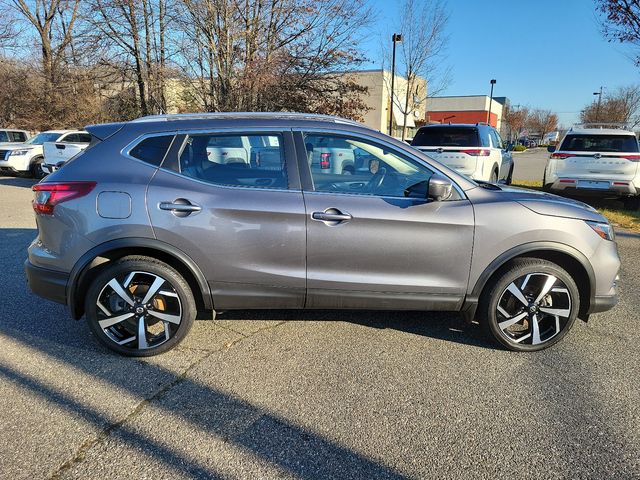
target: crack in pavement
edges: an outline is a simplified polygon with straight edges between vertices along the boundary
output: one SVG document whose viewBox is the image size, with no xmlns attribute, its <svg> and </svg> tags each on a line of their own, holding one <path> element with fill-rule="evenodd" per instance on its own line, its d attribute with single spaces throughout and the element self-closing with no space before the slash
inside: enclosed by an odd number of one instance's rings
<svg viewBox="0 0 640 480">
<path fill-rule="evenodd" d="M 134 407 L 132 411 L 121 419 L 105 427 L 97 436 L 88 439 L 83 442 L 73 456 L 61 464 L 49 477 L 50 480 L 55 480 L 60 479 L 62 475 L 76 465 L 80 463 L 85 459 L 88 452 L 94 447 L 100 444 L 106 439 L 115 431 L 142 413 L 145 408 L 153 402 L 161 399 L 175 387 L 179 386 L 187 377 L 190 372 L 204 361 L 214 354 L 219 352 L 228 350 L 237 344 L 262 332 L 274 329 L 287 322 L 281 321 L 274 325 L 262 328 L 255 331 L 248 335 L 237 332 L 241 337 L 235 340 L 228 342 L 220 348 L 209 350 L 203 350 L 207 353 L 187 366 L 179 375 L 149 397 L 144 399 Z"/>
</svg>

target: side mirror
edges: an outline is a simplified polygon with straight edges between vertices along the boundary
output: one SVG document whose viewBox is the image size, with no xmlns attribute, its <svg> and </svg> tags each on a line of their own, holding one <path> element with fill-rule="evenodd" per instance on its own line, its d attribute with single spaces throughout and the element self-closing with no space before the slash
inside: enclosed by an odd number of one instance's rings
<svg viewBox="0 0 640 480">
<path fill-rule="evenodd" d="M 513 143 L 510 142 L 506 144 L 505 149 L 506 152 L 511 152 L 513 149 Z"/>
<path fill-rule="evenodd" d="M 441 175 L 436 174 L 432 176 L 429 180 L 428 185 L 428 197 L 429 197 L 436 201 L 440 201 L 447 200 L 451 195 L 453 186 L 451 180 Z"/>
<path fill-rule="evenodd" d="M 551 145 L 547 147 L 547 151 L 550 153 L 552 153 L 556 151 L 556 146 Z"/>
</svg>

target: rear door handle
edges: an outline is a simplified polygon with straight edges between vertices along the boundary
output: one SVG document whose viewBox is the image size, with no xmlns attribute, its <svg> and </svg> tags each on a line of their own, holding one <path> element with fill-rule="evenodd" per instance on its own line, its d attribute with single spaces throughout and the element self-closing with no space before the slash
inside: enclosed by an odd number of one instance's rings
<svg viewBox="0 0 640 480">
<path fill-rule="evenodd" d="M 180 198 L 170 202 L 161 202 L 158 207 L 162 210 L 171 211 L 175 215 L 179 217 L 184 217 L 189 215 L 192 213 L 200 212 L 203 209 L 199 205 L 191 203 L 190 201 L 185 199 Z"/>
</svg>

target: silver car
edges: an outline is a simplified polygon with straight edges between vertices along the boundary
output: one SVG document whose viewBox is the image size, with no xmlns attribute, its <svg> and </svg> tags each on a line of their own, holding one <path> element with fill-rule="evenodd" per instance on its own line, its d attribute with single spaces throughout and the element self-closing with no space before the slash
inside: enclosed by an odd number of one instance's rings
<svg viewBox="0 0 640 480">
<path fill-rule="evenodd" d="M 352 121 L 331 117 L 288 113 L 259 114 L 232 113 L 146 117 L 131 122 L 89 126 L 91 146 L 33 188 L 38 235 L 29 248 L 26 272 L 30 288 L 40 296 L 67 304 L 74 318 L 85 316 L 97 340 L 124 355 L 149 356 L 169 350 L 186 337 L 198 310 L 265 309 L 340 309 L 458 311 L 469 320 L 477 319 L 498 343 L 511 350 L 539 350 L 560 341 L 576 320 L 612 308 L 617 302 L 616 285 L 620 263 L 612 227 L 590 206 L 549 194 L 472 181 L 407 145 Z M 308 151 L 338 141 L 362 153 L 368 164 L 348 173 L 312 168 Z M 248 162 L 213 162 L 207 147 L 221 137 L 233 137 L 248 145 L 271 145 L 268 165 L 264 166 L 256 152 L 247 151 Z"/>
</svg>

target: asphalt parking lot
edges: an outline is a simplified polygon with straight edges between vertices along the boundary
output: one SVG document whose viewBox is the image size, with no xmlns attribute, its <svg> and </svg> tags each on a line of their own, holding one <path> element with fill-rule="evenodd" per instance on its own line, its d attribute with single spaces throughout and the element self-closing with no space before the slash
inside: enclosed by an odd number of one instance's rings
<svg viewBox="0 0 640 480">
<path fill-rule="evenodd" d="M 619 231 L 618 240 L 623 263 L 620 304 L 612 311 L 594 316 L 588 324 L 578 321 L 570 335 L 555 347 L 539 353 L 519 354 L 499 350 L 482 338 L 478 325 L 469 325 L 453 314 L 375 312 L 230 312 L 214 320 L 201 319 L 180 347 L 154 359 L 138 360 L 116 356 L 98 345 L 84 322 L 71 320 L 63 307 L 30 295 L 22 271 L 27 246 L 36 234 L 30 203 L 32 180 L 0 176 L 0 439 L 0 478 L 304 478 L 640 478 L 640 236 Z M 516 158 L 516 179 L 522 160 L 531 157 Z"/>
</svg>

